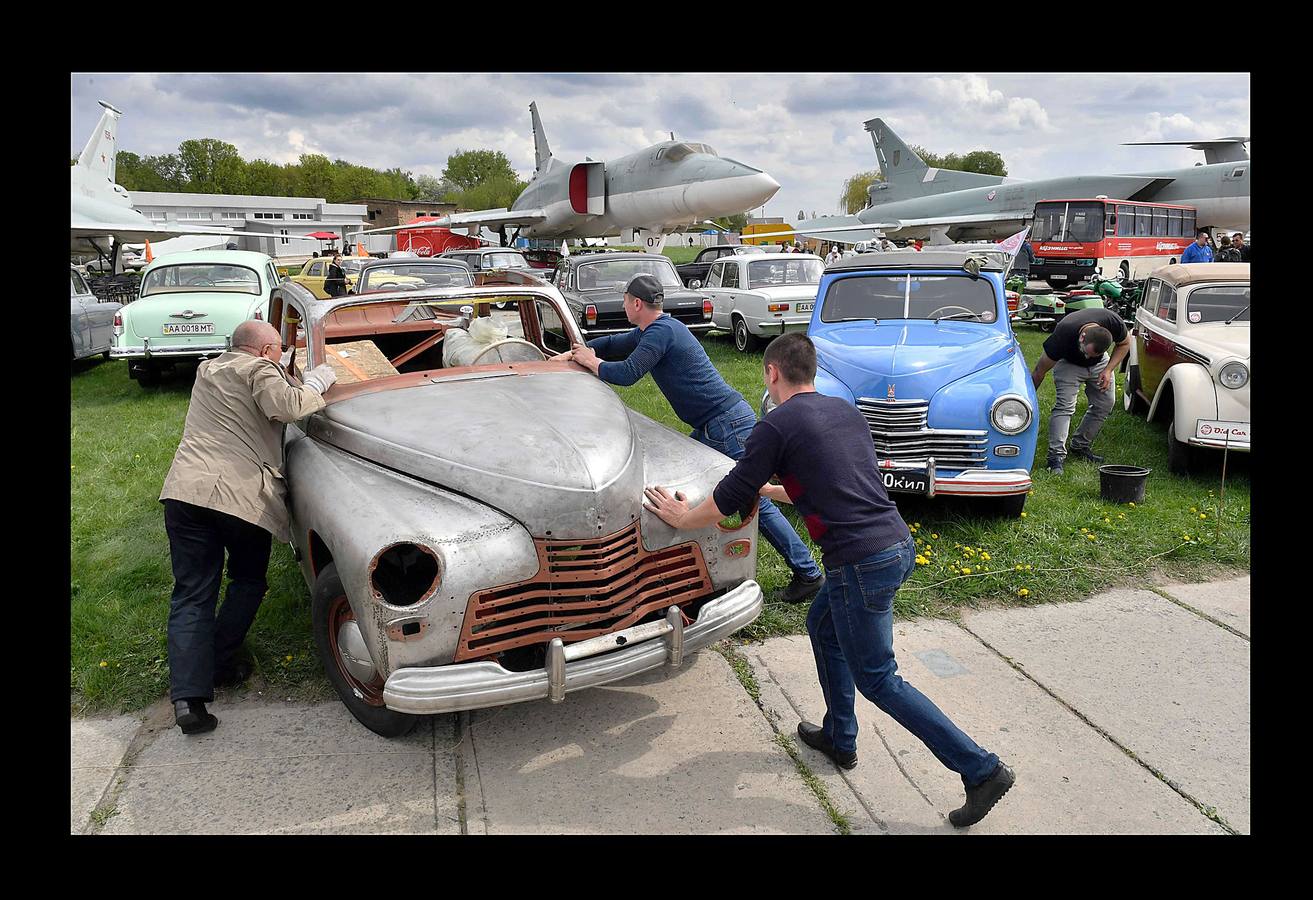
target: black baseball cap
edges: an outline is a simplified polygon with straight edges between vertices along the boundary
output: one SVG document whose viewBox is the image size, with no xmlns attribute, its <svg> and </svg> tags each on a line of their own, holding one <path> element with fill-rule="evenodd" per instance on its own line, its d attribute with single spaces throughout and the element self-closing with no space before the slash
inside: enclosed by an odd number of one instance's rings
<svg viewBox="0 0 1313 900">
<path fill-rule="evenodd" d="M 659 280 L 651 274 L 641 273 L 632 278 L 626 286 L 625 293 L 632 295 L 645 302 L 652 304 L 662 303 L 664 299 L 664 290 Z"/>
</svg>

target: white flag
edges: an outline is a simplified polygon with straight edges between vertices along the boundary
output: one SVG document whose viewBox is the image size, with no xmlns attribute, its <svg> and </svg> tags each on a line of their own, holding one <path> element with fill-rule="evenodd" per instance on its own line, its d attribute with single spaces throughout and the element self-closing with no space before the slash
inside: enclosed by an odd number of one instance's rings
<svg viewBox="0 0 1313 900">
<path fill-rule="evenodd" d="M 1031 227 L 1028 226 L 1020 232 L 1000 242 L 998 246 L 1002 250 L 1013 256 L 1017 254 L 1025 241 Z"/>
<path fill-rule="evenodd" d="M 568 246 L 567 241 L 563 240 L 561 248 L 561 256 L 569 256 L 569 250 Z"/>
</svg>

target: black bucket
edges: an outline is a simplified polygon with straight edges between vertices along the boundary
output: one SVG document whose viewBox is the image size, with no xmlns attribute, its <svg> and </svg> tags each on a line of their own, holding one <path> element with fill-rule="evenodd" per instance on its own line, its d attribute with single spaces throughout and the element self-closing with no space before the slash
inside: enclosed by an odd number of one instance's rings
<svg viewBox="0 0 1313 900">
<path fill-rule="evenodd" d="M 1136 466 L 1107 464 L 1099 466 L 1101 499 L 1117 503 L 1142 502 L 1144 498 L 1146 480 L 1152 469 Z"/>
</svg>

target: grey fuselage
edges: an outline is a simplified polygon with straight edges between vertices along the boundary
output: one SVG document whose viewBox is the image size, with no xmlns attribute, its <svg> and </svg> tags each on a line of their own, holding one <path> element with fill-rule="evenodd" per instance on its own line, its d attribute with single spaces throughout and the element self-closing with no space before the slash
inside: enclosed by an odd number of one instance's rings
<svg viewBox="0 0 1313 900">
<path fill-rule="evenodd" d="M 672 160 L 667 152 L 684 144 L 675 141 L 658 144 L 608 162 L 586 161 L 572 164 L 550 157 L 511 207 L 511 211 L 541 209 L 547 212 L 547 220 L 525 227 L 521 233 L 527 237 L 598 237 L 617 234 L 631 228 L 670 232 L 716 216 L 734 215 L 761 205 L 778 191 L 779 185 L 769 175 L 751 166 L 709 153 L 693 152 Z M 594 180 L 588 189 L 593 208 L 584 212 L 571 198 L 571 173 L 579 166 L 587 167 Z M 600 188 L 594 171 L 601 175 Z"/>
<path fill-rule="evenodd" d="M 1015 219 L 949 227 L 948 235 L 955 239 L 1000 239 L 1018 231 L 1021 222 L 1032 217 L 1035 204 L 1043 200 L 1090 199 L 1103 195 L 1111 199 L 1128 199 L 1196 206 L 1199 227 L 1222 226 L 1246 230 L 1250 228 L 1249 191 L 1250 161 L 1242 161 L 1125 175 L 1095 176 L 1072 176 L 1029 181 L 1001 180 L 996 184 L 936 194 L 899 199 L 910 188 L 904 184 L 890 186 L 892 190 L 871 189 L 873 205 L 858 212 L 857 219 L 867 222 L 1005 213 L 1015 213 Z M 884 230 L 901 238 L 927 237 L 934 227 L 912 227 Z M 1157 187 L 1150 179 L 1171 179 L 1168 183 Z M 892 195 L 887 201 L 880 195 L 885 193 Z"/>
</svg>

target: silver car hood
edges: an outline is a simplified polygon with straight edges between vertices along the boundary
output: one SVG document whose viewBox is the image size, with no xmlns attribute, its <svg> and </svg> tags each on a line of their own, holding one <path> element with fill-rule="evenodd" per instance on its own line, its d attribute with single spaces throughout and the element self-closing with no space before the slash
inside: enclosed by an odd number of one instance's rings
<svg viewBox="0 0 1313 900">
<path fill-rule="evenodd" d="M 446 381 L 375 393 L 333 403 L 310 420 L 308 434 L 367 460 L 482 501 L 522 522 L 536 537 L 581 538 L 609 534 L 627 526 L 641 514 L 644 471 L 642 450 L 625 407 L 611 387 L 586 373 L 544 372 Z"/>
</svg>

